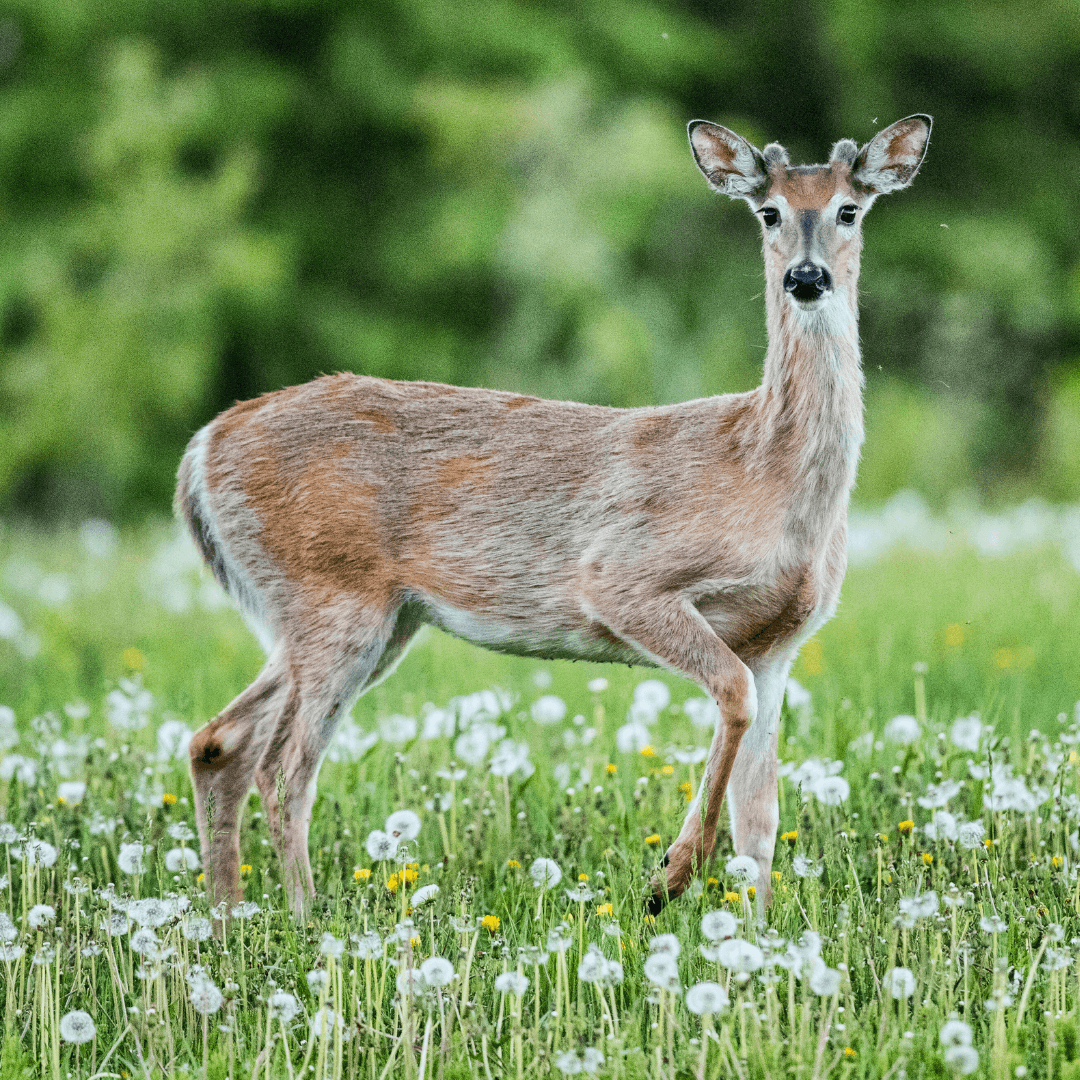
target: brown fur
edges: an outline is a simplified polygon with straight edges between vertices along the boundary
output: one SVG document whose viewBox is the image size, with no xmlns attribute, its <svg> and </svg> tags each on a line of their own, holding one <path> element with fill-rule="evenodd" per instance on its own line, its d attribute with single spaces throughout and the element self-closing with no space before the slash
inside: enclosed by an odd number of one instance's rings
<svg viewBox="0 0 1080 1080">
<path fill-rule="evenodd" d="M 781 148 L 771 149 L 767 183 L 761 154 L 728 132 L 711 148 L 715 126 L 697 123 L 691 129 L 695 152 L 711 182 L 758 206 L 773 199 L 786 220 L 764 233 L 768 343 L 763 383 L 756 391 L 653 408 L 624 410 L 473 389 L 336 374 L 234 406 L 196 436 L 181 468 L 177 505 L 234 596 L 275 642 L 260 678 L 194 739 L 191 753 L 204 858 L 218 898 L 236 893 L 239 805 L 254 778 L 283 856 L 292 903 L 299 912 L 314 889 L 306 847 L 316 771 L 335 724 L 354 697 L 389 672 L 425 621 L 497 650 L 524 655 L 610 660 L 669 667 L 696 681 L 719 703 L 721 715 L 698 798 L 668 853 L 655 897 L 678 894 L 712 851 L 720 805 L 729 780 L 736 849 L 757 858 L 765 877 L 759 896 L 766 896 L 775 833 L 776 733 L 786 674 L 800 644 L 833 612 L 843 576 L 847 505 L 862 439 L 862 384 L 855 312 L 861 231 L 837 227 L 834 208 L 848 198 L 860 204 L 845 157 L 814 169 L 788 168 Z M 802 310 L 784 293 L 783 275 L 797 258 L 826 261 L 837 287 L 817 308 Z M 215 802 L 213 835 L 205 817 Z"/>
</svg>

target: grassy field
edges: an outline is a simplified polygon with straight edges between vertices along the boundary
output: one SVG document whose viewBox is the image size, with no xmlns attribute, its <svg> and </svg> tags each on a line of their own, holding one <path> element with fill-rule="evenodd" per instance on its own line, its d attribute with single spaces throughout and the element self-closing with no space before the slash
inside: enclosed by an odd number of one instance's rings
<svg viewBox="0 0 1080 1080">
<path fill-rule="evenodd" d="M 701 690 L 664 672 L 499 658 L 432 632 L 420 640 L 393 677 L 358 703 L 324 764 L 311 834 L 319 908 L 306 926 L 287 917 L 273 849 L 253 794 L 241 838 L 248 908 L 213 939 L 187 832 L 194 825 L 184 739 L 249 683 L 262 663 L 257 643 L 169 526 L 119 536 L 99 525 L 66 536 L 0 531 L 0 707 L 0 876 L 0 977 L 5 1002 L 0 1076 L 223 1076 L 504 1077 L 590 1073 L 615 1077 L 757 1077 L 1080 1076 L 1080 880 L 1077 875 L 1080 572 L 1044 533 L 992 557 L 939 523 L 943 545 L 898 545 L 850 569 L 839 614 L 804 650 L 794 672 L 809 698 L 785 707 L 775 899 L 762 926 L 724 828 L 702 885 L 648 921 L 640 901 L 647 881 L 679 825 L 711 731 L 695 725 Z M 372 860 L 368 836 L 401 809 L 419 814 L 420 833 L 390 861 Z M 559 884 L 539 888 L 530 869 L 543 856 L 559 867 Z"/>
</svg>

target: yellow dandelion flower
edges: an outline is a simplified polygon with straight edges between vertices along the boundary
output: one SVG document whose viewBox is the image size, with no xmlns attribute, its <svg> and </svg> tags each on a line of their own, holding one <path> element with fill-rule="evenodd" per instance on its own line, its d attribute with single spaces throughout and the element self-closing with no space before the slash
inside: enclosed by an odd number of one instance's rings
<svg viewBox="0 0 1080 1080">
<path fill-rule="evenodd" d="M 651 758 L 655 756 L 655 749 L 650 745 L 646 745 L 640 752 L 641 756 L 647 758 Z"/>
<path fill-rule="evenodd" d="M 671 765 L 664 765 L 660 770 L 663 775 L 668 776 L 673 775 L 674 771 L 674 767 Z"/>
<path fill-rule="evenodd" d="M 747 893 L 749 897 L 754 898 L 756 895 L 756 887 L 751 885 L 747 889 Z"/>
<path fill-rule="evenodd" d="M 162 800 L 163 804 L 168 806 L 175 805 L 179 799 L 175 794 L 169 793 L 164 793 L 162 796 Z"/>
<path fill-rule="evenodd" d="M 656 845 L 660 843 L 661 838 L 659 834 L 652 834 L 648 836 L 647 835 L 644 842 L 649 845 Z"/>
<path fill-rule="evenodd" d="M 724 895 L 724 901 L 731 903 L 740 903 L 740 897 L 738 893 L 726 891 Z"/>
<path fill-rule="evenodd" d="M 708 885 L 715 886 L 719 885 L 719 880 L 714 877 L 708 877 L 706 883 Z"/>
<path fill-rule="evenodd" d="M 923 862 L 927 865 L 932 865 L 934 860 L 934 856 L 930 853 L 922 853 L 922 858 Z"/>
<path fill-rule="evenodd" d="M 780 882 L 782 878 L 782 873 L 775 869 L 772 873 L 772 877 L 775 882 Z"/>
<path fill-rule="evenodd" d="M 418 870 L 408 866 L 402 870 L 402 879 L 404 883 L 410 885 L 414 883 L 418 880 Z"/>
<path fill-rule="evenodd" d="M 598 905 L 597 910 L 597 914 L 607 916 L 611 916 L 613 913 L 613 906 L 611 902 Z"/>
<path fill-rule="evenodd" d="M 370 879 L 371 875 L 371 870 L 368 868 L 356 868 L 354 871 L 354 880 L 359 881 L 366 881 Z"/>
<path fill-rule="evenodd" d="M 780 839 L 792 845 L 797 841 L 798 837 L 798 829 L 792 830 L 782 833 Z"/>
<path fill-rule="evenodd" d="M 420 947 L 421 943 L 421 938 L 418 936 L 414 936 L 410 938 L 410 945 L 414 948 Z M 408 910 L 411 912 L 411 908 Z"/>
<path fill-rule="evenodd" d="M 57 802 L 62 805 L 67 805 L 67 800 L 62 796 L 57 795 Z"/>
<path fill-rule="evenodd" d="M 613 763 L 608 763 L 605 767 L 605 772 L 609 775 L 615 775 L 617 772 L 617 765 Z"/>
<path fill-rule="evenodd" d="M 879 833 L 875 836 L 880 842 L 884 843 L 888 841 L 888 833 Z"/>
<path fill-rule="evenodd" d="M 422 873 L 426 874 L 430 872 L 430 864 L 423 864 L 420 869 Z"/>
<path fill-rule="evenodd" d="M 1053 856 L 1051 859 L 1051 864 L 1054 869 L 1061 869 L 1064 864 L 1064 860 L 1062 856 Z"/>
<path fill-rule="evenodd" d="M 514 859 L 508 859 L 507 863 L 507 867 L 511 869 L 521 869 L 521 864 L 518 860 Z"/>
<path fill-rule="evenodd" d="M 137 648 L 131 647 L 124 650 L 121 656 L 121 661 L 125 668 L 135 671 L 141 670 L 145 661 L 144 654 Z"/>
<path fill-rule="evenodd" d="M 200 873 L 197 878 L 197 883 L 203 883 L 205 877 L 205 873 Z"/>
<path fill-rule="evenodd" d="M 984 839 L 984 845 L 987 851 L 991 850 L 993 846 L 993 840 L 988 837 Z"/>
<path fill-rule="evenodd" d="M 578 878 L 579 881 L 584 882 L 589 880 L 589 874 L 581 872 L 583 873 L 579 873 Z"/>
<path fill-rule="evenodd" d="M 910 833 L 914 828 L 914 822 L 911 820 L 905 820 L 900 822 L 899 822 L 897 827 L 898 831 L 903 834 Z"/>
<path fill-rule="evenodd" d="M 249 875 L 253 872 L 253 868 L 251 864 L 242 864 L 240 867 L 240 871 L 241 875 L 245 876 Z"/>
<path fill-rule="evenodd" d="M 387 880 L 386 885 L 387 890 L 392 893 L 396 893 L 399 883 L 398 877 L 397 873 L 392 873 Z"/>
<path fill-rule="evenodd" d="M 482 920 L 481 924 L 483 928 L 492 934 L 496 933 L 500 927 L 500 917 L 493 915 L 485 915 Z"/>
<path fill-rule="evenodd" d="M 856 1052 L 853 1048 L 849 1047 L 845 1047 L 844 1052 L 844 1057 L 848 1059 L 852 1059 L 856 1057 Z"/>
</svg>

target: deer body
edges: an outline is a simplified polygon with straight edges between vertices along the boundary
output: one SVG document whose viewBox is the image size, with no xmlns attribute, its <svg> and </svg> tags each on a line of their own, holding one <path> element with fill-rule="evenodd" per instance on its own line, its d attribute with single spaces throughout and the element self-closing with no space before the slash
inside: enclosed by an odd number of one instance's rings
<svg viewBox="0 0 1080 1080">
<path fill-rule="evenodd" d="M 177 504 L 220 582 L 263 630 L 270 656 L 257 681 L 193 739 L 191 751 L 204 860 L 219 899 L 238 892 L 238 815 L 252 779 L 256 780 L 282 854 L 293 905 L 299 913 L 313 889 L 306 838 L 318 766 L 336 725 L 356 696 L 387 675 L 425 622 L 494 650 L 523 655 L 666 666 L 697 681 L 719 703 L 721 716 L 700 791 L 655 883 L 654 907 L 681 891 L 713 846 L 721 798 L 728 789 L 736 850 L 758 860 L 765 899 L 776 831 L 776 743 L 784 685 L 798 648 L 835 610 L 845 569 L 846 514 L 863 436 L 856 297 L 860 232 L 832 224 L 839 210 L 866 208 L 894 171 L 907 165 L 909 183 L 925 149 L 929 120 L 900 121 L 863 148 L 861 169 L 854 144 L 838 144 L 829 166 L 790 170 L 779 146 L 760 151 L 715 125 L 691 124 L 693 152 L 711 184 L 778 216 L 765 230 L 768 348 L 762 385 L 754 391 L 661 407 L 624 410 L 489 391 L 341 374 L 233 406 L 195 436 L 181 466 Z M 817 266 L 828 284 L 809 277 Z"/>
</svg>

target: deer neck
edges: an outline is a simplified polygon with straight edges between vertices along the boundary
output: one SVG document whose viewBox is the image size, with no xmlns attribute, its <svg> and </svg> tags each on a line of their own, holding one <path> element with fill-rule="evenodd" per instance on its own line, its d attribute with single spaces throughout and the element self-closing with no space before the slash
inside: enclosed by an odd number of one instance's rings
<svg viewBox="0 0 1080 1080">
<path fill-rule="evenodd" d="M 778 443 L 794 468 L 791 513 L 801 519 L 832 517 L 833 512 L 845 513 L 854 481 L 863 438 L 863 377 L 858 337 L 858 318 L 855 281 L 838 288 L 823 311 L 810 313 L 798 311 L 784 293 L 780 281 L 770 281 L 766 293 L 768 341 L 762 388 L 768 438 Z"/>
</svg>

